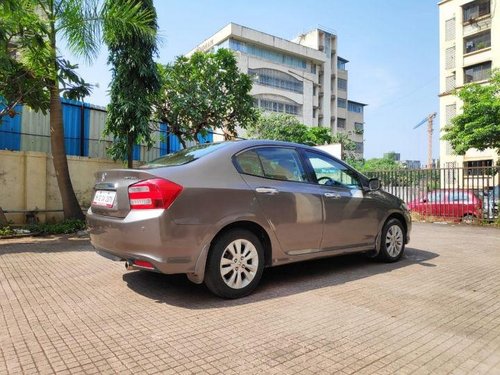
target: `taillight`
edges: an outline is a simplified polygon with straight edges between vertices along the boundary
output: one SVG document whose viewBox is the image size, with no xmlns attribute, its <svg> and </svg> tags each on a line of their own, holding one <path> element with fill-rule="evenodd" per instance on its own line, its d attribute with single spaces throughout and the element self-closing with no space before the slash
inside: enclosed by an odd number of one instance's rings
<svg viewBox="0 0 500 375">
<path fill-rule="evenodd" d="M 128 188 L 130 208 L 133 209 L 149 209 L 162 208 L 167 209 L 182 191 L 183 187 L 168 180 L 159 178 L 157 179 L 151 179 L 142 181 L 132 185 Z"/>
</svg>

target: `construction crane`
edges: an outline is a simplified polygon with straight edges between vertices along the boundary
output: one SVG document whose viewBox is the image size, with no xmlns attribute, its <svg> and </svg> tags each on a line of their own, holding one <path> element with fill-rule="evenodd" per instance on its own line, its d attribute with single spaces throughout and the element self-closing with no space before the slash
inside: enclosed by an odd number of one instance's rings
<svg viewBox="0 0 500 375">
<path fill-rule="evenodd" d="M 433 163 L 432 152 L 432 143 L 433 125 L 433 121 L 437 114 L 435 111 L 434 113 L 430 114 L 420 122 L 412 128 L 414 129 L 418 128 L 426 122 L 427 122 L 428 143 L 428 147 L 427 168 L 432 168 Z"/>
</svg>

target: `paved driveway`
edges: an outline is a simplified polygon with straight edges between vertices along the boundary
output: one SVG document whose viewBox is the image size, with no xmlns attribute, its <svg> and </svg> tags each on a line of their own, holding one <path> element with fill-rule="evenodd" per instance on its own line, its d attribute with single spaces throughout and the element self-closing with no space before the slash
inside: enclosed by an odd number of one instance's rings
<svg viewBox="0 0 500 375">
<path fill-rule="evenodd" d="M 447 225 L 415 224 L 411 243 L 403 260 L 396 264 L 379 264 L 358 256 L 335 258 L 266 270 L 262 284 L 255 294 L 242 300 L 226 301 L 212 296 L 204 287 L 189 283 L 184 276 L 168 276 L 137 271 L 126 272 L 122 263 L 115 263 L 95 254 L 85 239 L 53 239 L 2 241 L 0 247 L 0 373 L 209 373 L 329 374 L 480 373 L 500 374 L 500 230 Z"/>
</svg>

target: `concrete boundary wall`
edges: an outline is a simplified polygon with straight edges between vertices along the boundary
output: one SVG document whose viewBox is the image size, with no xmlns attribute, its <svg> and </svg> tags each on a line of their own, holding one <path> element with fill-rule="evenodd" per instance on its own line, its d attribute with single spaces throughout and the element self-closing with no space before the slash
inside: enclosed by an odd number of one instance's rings
<svg viewBox="0 0 500 375">
<path fill-rule="evenodd" d="M 62 205 L 51 155 L 43 152 L 21 151 L 8 151 L 0 150 L 0 206 L 4 211 L 41 210 L 62 210 Z M 72 156 L 68 156 L 68 162 L 72 183 L 77 197 L 82 207 L 89 207 L 95 179 L 94 175 L 97 171 L 109 169 L 123 168 L 123 163 L 110 160 Z M 48 212 L 35 215 L 40 222 L 59 220 L 63 217 L 62 212 Z M 17 224 L 26 222 L 26 215 L 17 213 L 6 213 L 7 218 Z"/>
</svg>

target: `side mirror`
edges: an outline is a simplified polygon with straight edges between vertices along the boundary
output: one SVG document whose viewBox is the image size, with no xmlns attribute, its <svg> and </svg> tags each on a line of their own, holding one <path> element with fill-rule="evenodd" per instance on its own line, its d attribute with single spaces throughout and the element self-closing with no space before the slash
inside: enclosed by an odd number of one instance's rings
<svg viewBox="0 0 500 375">
<path fill-rule="evenodd" d="M 368 182 L 368 186 L 370 191 L 375 191 L 380 189 L 381 187 L 381 183 L 379 179 L 377 178 L 371 178 Z"/>
</svg>

